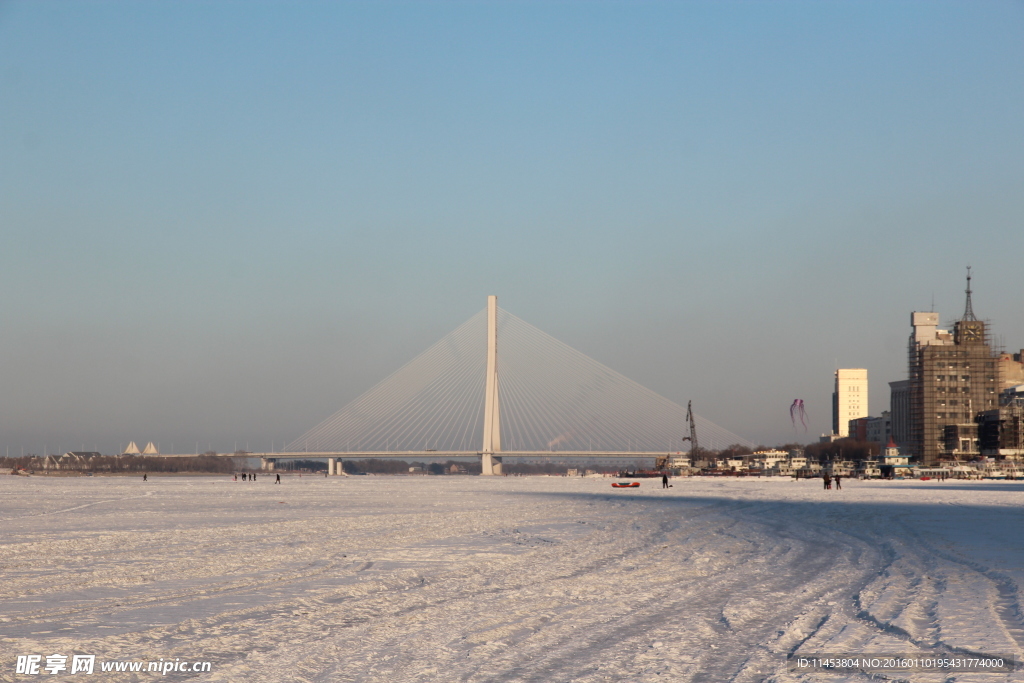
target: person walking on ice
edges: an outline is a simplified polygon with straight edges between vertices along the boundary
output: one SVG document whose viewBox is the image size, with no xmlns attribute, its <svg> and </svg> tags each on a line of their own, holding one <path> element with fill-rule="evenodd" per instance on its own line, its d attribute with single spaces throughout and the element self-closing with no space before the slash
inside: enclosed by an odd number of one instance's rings
<svg viewBox="0 0 1024 683">
<path fill-rule="evenodd" d="M 668 480 L 668 476 L 666 472 L 664 475 L 663 473 L 662 481 L 663 489 L 669 487 Z"/>
<path fill-rule="evenodd" d="M 280 484 L 281 482 L 280 475 L 278 472 L 276 475 L 276 479 L 275 484 Z"/>
</svg>

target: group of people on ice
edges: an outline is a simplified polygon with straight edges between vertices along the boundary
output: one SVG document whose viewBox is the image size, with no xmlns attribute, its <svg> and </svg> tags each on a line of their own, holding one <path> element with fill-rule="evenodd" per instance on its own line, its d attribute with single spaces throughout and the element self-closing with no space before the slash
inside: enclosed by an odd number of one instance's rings
<svg viewBox="0 0 1024 683">
<path fill-rule="evenodd" d="M 244 471 L 241 475 L 243 481 L 256 481 L 256 473 L 244 473 Z M 275 484 L 281 484 L 280 474 L 279 473 L 275 475 L 276 477 Z M 235 474 L 233 478 L 234 482 L 238 480 L 238 474 Z"/>
<path fill-rule="evenodd" d="M 833 482 L 834 481 L 836 490 L 841 490 L 841 475 L 835 475 L 833 479 L 828 473 L 823 474 L 823 482 L 825 490 L 831 490 Z"/>
</svg>

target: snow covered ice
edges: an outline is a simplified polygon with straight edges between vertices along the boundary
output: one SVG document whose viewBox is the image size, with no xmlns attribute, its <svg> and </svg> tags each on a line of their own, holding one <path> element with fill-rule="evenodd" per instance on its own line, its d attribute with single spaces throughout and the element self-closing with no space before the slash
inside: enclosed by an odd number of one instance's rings
<svg viewBox="0 0 1024 683">
<path fill-rule="evenodd" d="M 108 660 L 186 659 L 212 661 L 212 672 L 187 675 L 203 681 L 573 681 L 864 681 L 864 674 L 790 672 L 787 653 L 981 653 L 1020 656 L 1024 639 L 1020 588 L 1024 582 L 1024 484 L 1012 482 L 846 481 L 842 491 L 824 491 L 819 480 L 678 478 L 667 491 L 654 479 L 633 490 L 612 490 L 609 479 L 542 477 L 285 477 L 281 486 L 265 474 L 255 482 L 236 482 L 221 476 L 129 478 L 1 477 L 0 680 L 31 680 L 14 673 L 18 654 L 87 653 Z M 1007 673 L 911 672 L 889 677 L 915 681 L 1024 681 L 1024 670 Z M 148 680 L 155 674 L 105 674 L 103 680 Z"/>
</svg>

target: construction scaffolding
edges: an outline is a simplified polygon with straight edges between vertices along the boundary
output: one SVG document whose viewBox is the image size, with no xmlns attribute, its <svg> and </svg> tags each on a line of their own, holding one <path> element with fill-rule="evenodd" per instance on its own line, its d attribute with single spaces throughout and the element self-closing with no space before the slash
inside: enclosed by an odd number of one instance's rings
<svg viewBox="0 0 1024 683">
<path fill-rule="evenodd" d="M 941 455 L 951 455 L 947 446 L 947 425 L 973 425 L 977 413 L 998 407 L 999 384 L 995 356 L 991 348 L 987 325 L 983 321 L 961 321 L 956 322 L 954 334 L 937 329 L 933 338 L 924 343 L 912 336 L 909 345 L 908 372 L 910 394 L 909 409 L 909 434 L 912 454 L 928 466 L 936 465 Z M 967 445 L 957 435 L 956 440 L 958 456 L 980 454 L 976 437 Z M 969 431 L 958 429 L 957 433 Z"/>
<path fill-rule="evenodd" d="M 1015 401 L 996 409 L 982 412 L 978 417 L 978 435 L 981 454 L 999 459 L 1024 460 L 1024 404 Z"/>
</svg>

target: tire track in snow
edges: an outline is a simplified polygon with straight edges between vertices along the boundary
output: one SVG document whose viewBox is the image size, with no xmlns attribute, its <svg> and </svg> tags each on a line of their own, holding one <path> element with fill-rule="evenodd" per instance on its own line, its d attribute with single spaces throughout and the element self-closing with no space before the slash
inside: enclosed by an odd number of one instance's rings
<svg viewBox="0 0 1024 683">
<path fill-rule="evenodd" d="M 190 610 L 225 581 L 252 581 L 248 571 L 282 575 L 280 594 L 259 605 L 227 609 L 117 636 L 39 639 L 40 647 L 95 649 L 111 658 L 156 654 L 196 658 L 197 649 L 216 666 L 209 680 L 410 682 L 559 681 L 606 683 L 613 681 L 814 681 L 785 671 L 785 654 L 884 644 L 933 645 L 964 627 L 938 605 L 952 593 L 950 580 L 962 580 L 985 608 L 1004 612 L 1003 627 L 1013 627 L 1014 589 L 985 566 L 962 568 L 907 533 L 918 522 L 895 520 L 886 503 L 854 506 L 792 483 L 686 482 L 668 495 L 609 496 L 583 481 L 384 480 L 332 486 L 310 482 L 293 501 L 297 511 L 305 500 L 306 520 L 281 524 L 246 500 L 225 502 L 224 511 L 243 510 L 261 522 L 241 524 L 239 541 L 214 542 L 225 528 L 188 516 L 211 558 L 189 557 L 187 544 L 160 549 L 162 541 L 180 539 L 157 526 L 157 535 L 110 537 L 99 554 L 76 560 L 87 567 L 136 563 L 151 571 L 148 555 L 169 565 L 180 590 L 147 607 L 156 613 L 179 607 Z M 581 535 L 539 532 L 545 543 L 507 529 L 582 519 L 593 524 Z M 69 571 L 57 563 L 8 583 L 11 590 L 33 589 L 45 605 L 50 572 Z M 263 531 L 288 538 L 251 551 L 249 540 Z M 284 577 L 286 567 L 307 572 L 305 579 Z M 316 533 L 294 536 L 301 523 L 318 528 Z M 131 600 L 144 600 L 134 586 L 125 586 Z M 4 641 L 20 651 L 33 640 Z M 272 590 L 274 581 L 261 579 L 259 592 Z M 331 563 L 297 569 L 295 562 Z M 111 524 L 109 515 L 95 515 L 98 524 Z M 552 495 L 521 490 L 523 483 Z M 342 552 L 348 562 L 333 561 Z"/>
<path fill-rule="evenodd" d="M 963 568 L 982 578 L 992 586 L 998 596 L 992 603 L 993 610 L 1001 625 L 1007 639 L 1015 644 L 1020 652 L 1024 652 L 1024 612 L 1019 597 L 1019 588 L 1012 578 L 981 563 L 939 549 L 914 530 L 908 529 L 908 535 L 912 535 L 918 545 L 933 556 Z M 954 651 L 962 651 L 968 654 L 984 654 L 973 651 L 966 651 L 956 648 L 950 648 Z"/>
<path fill-rule="evenodd" d="M 772 619 L 759 627 L 722 618 L 729 604 L 746 602 L 750 611 L 771 612 L 773 619 L 788 615 L 796 620 L 812 604 L 847 588 L 834 585 L 835 576 L 846 571 L 864 551 L 859 542 L 829 533 L 809 532 L 800 537 L 775 539 L 784 524 L 765 532 L 763 523 L 726 517 L 721 509 L 705 515 L 701 528 L 685 527 L 688 545 L 674 546 L 681 524 L 660 517 L 640 542 L 632 543 L 627 553 L 618 553 L 618 562 L 626 564 L 630 554 L 651 553 L 646 571 L 635 579 L 637 585 L 686 561 L 680 549 L 694 556 L 710 554 L 723 535 L 750 546 L 748 552 L 728 559 L 721 553 L 711 575 L 696 577 L 689 587 L 673 580 L 649 589 L 636 588 L 630 606 L 609 620 L 607 606 L 588 614 L 586 606 L 562 605 L 576 629 L 561 625 L 556 618 L 518 630 L 502 632 L 497 623 L 489 626 L 501 643 L 486 641 L 467 651 L 451 646 L 453 632 L 472 639 L 474 616 L 463 611 L 480 605 L 481 595 L 470 586 L 425 609 L 447 612 L 427 616 L 427 623 L 452 623 L 443 636 L 426 639 L 434 645 L 428 647 L 416 630 L 396 628 L 394 621 L 379 615 L 377 627 L 394 633 L 383 641 L 372 639 L 374 651 L 402 651 L 402 667 L 393 670 L 377 660 L 368 672 L 365 656 L 352 652 L 353 666 L 335 666 L 315 680 L 416 680 L 416 666 L 408 664 L 410 647 L 428 648 L 446 672 L 445 680 L 482 681 L 632 680 L 651 665 L 644 661 L 653 637 L 669 638 L 671 629 L 688 630 L 693 650 L 707 637 L 722 643 L 715 653 L 671 670 L 675 680 L 736 680 L 753 675 L 751 659 L 766 654 L 775 668 L 785 653 L 755 645 L 777 633 Z M 600 593 L 612 592 L 621 581 L 621 569 L 613 561 L 620 543 L 607 542 L 590 572 L 575 571 L 535 582 L 534 587 L 588 579 Z M 524 594 L 523 584 L 504 588 L 502 610 L 520 614 L 539 614 L 548 606 L 544 594 Z M 767 546 L 786 563 L 766 563 L 770 576 L 754 571 Z M 611 649 L 623 651 L 617 661 L 625 671 L 608 673 L 606 665 Z M 666 540 L 675 553 L 659 562 L 655 556 Z M 482 663 L 472 661 L 472 650 L 482 648 L 488 651 Z M 751 517 L 763 516 L 763 506 L 746 506 Z M 627 533 L 637 522 L 624 522 L 617 531 Z M 792 596 L 794 590 L 803 586 L 805 594 L 796 600 Z M 586 645 L 580 644 L 579 629 L 587 631 Z M 772 604 L 765 604 L 765 595 L 774 596 Z"/>
<path fill-rule="evenodd" d="M 0 518 L 0 522 L 8 522 L 23 519 L 56 515 L 83 509 L 103 504 L 120 502 L 153 496 L 153 492 L 147 492 L 141 495 L 97 501 L 76 506 L 52 511 L 4 518 Z"/>
</svg>

